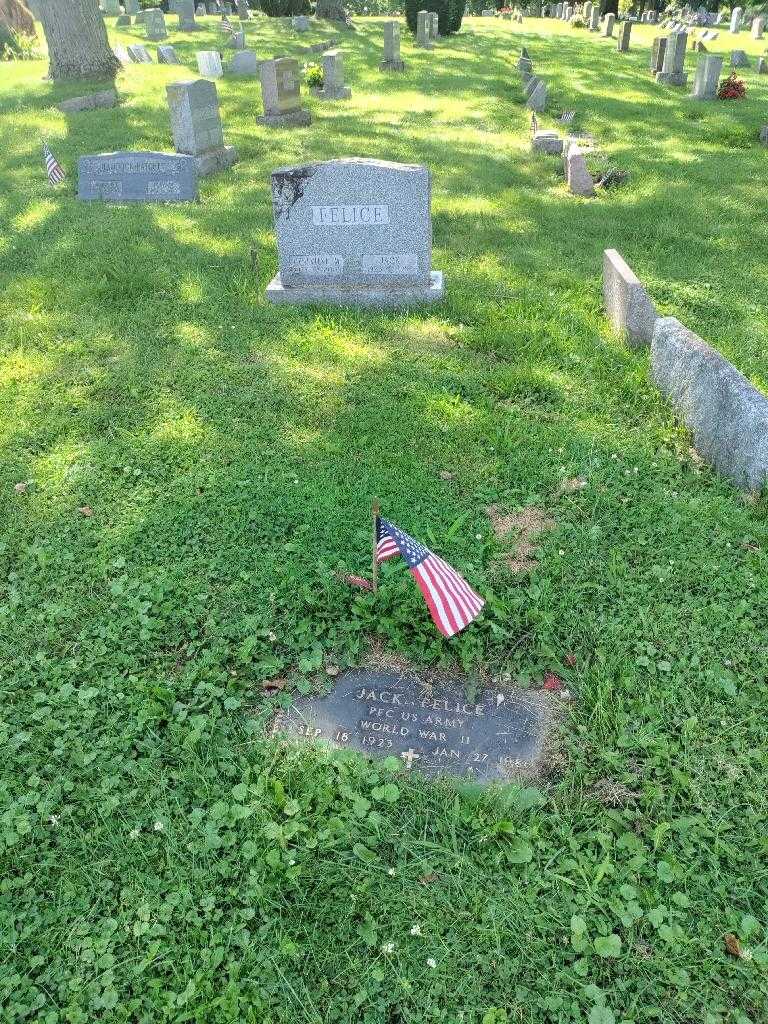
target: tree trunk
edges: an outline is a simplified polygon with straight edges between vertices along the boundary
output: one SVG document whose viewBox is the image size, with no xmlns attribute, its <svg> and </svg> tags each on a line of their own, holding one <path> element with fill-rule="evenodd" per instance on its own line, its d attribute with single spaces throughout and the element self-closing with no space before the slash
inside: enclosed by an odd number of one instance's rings
<svg viewBox="0 0 768 1024">
<path fill-rule="evenodd" d="M 49 51 L 49 77 L 53 80 L 96 78 L 101 79 L 114 77 L 120 65 L 109 44 L 106 26 L 96 0 L 39 0 L 40 16 Z"/>
</svg>

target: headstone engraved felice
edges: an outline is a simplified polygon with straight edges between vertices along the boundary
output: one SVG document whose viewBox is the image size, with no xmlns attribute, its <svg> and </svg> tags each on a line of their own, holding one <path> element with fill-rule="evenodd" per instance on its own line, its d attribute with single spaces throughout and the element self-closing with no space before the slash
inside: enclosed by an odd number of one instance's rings
<svg viewBox="0 0 768 1024">
<path fill-rule="evenodd" d="M 405 65 L 401 58 L 400 47 L 400 26 L 398 22 L 394 21 L 389 21 L 384 23 L 384 58 L 380 64 L 380 70 L 385 71 L 404 71 Z"/>
<path fill-rule="evenodd" d="M 298 61 L 292 58 L 282 58 L 270 61 L 264 61 L 258 66 L 265 114 L 257 118 L 257 123 L 271 127 L 305 126 L 311 124 L 311 114 L 301 106 L 299 69 Z"/>
<path fill-rule="evenodd" d="M 88 201 L 98 200 L 117 203 L 152 203 L 196 201 L 198 197 L 197 171 L 194 157 L 153 152 L 131 151 L 82 156 L 78 165 L 78 199 Z"/>
<path fill-rule="evenodd" d="M 177 152 L 195 157 L 198 175 L 202 177 L 230 167 L 238 160 L 238 154 L 233 146 L 225 146 L 215 83 L 202 79 L 175 82 L 167 86 L 167 93 L 174 144 Z"/>
<path fill-rule="evenodd" d="M 404 770 L 432 778 L 452 776 L 484 783 L 530 779 L 541 770 L 548 727 L 554 716 L 551 696 L 545 692 L 482 690 L 470 701 L 458 679 L 426 689 L 415 675 L 362 669 L 349 671 L 340 678 L 332 692 L 324 697 L 297 697 L 289 708 L 278 711 L 269 735 L 351 750 L 374 757 L 395 757 L 401 759 Z"/>
<path fill-rule="evenodd" d="M 272 173 L 273 208 L 280 270 L 267 287 L 266 296 L 271 302 L 302 304 L 317 302 L 341 305 L 399 308 L 443 298 L 443 273 L 431 269 L 432 231 L 430 206 L 431 178 L 427 167 L 364 159 L 347 158 L 279 169 Z"/>
</svg>

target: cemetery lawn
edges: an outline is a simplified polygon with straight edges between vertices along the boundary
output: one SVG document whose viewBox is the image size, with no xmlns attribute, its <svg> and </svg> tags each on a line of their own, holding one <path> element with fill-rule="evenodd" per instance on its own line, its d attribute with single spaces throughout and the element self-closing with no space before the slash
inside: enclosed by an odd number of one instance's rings
<svg viewBox="0 0 768 1024">
<path fill-rule="evenodd" d="M 767 1019 L 766 725 L 768 527 L 765 501 L 739 494 L 697 461 L 687 436 L 649 382 L 648 359 L 611 334 L 601 310 L 601 251 L 617 247 L 660 305 L 721 350 L 758 386 L 768 388 L 766 154 L 754 141 L 768 104 L 768 79 L 754 74 L 760 43 L 738 37 L 752 59 L 745 102 L 703 104 L 651 81 L 646 69 L 654 28 L 634 26 L 630 54 L 616 54 L 615 42 L 549 22 L 471 21 L 429 55 L 403 37 L 404 75 L 378 73 L 383 21 L 368 18 L 342 40 L 352 100 L 334 105 L 311 100 L 312 127 L 278 132 L 256 126 L 260 95 L 254 80 L 218 82 L 226 138 L 242 155 L 234 170 L 204 181 L 200 206 L 113 208 L 74 201 L 77 156 L 108 150 L 170 148 L 165 84 L 190 75 L 183 67 L 131 66 L 119 77 L 120 108 L 64 117 L 51 104 L 84 89 L 45 84 L 43 62 L 4 64 L 0 76 L 0 751 L 0 1017 L 49 1024 L 108 1022 L 534 1022 L 756 1024 Z M 552 771 L 535 786 L 487 791 L 422 783 L 389 767 L 278 747 L 260 737 L 268 708 L 367 658 L 372 647 L 415 663 L 458 667 L 535 687 L 552 670 L 571 690 Z M 444 304 L 403 314 L 267 306 L 263 290 L 277 268 L 268 183 L 273 167 L 349 155 L 424 163 L 433 170 L 434 264 L 447 278 Z M 369 501 L 376 494 L 386 516 L 435 548 L 489 598 L 486 614 L 453 642 L 441 641 L 403 565 L 387 564 L 377 598 L 342 585 L 337 573 L 370 573 Z M 573 108 L 610 163 L 631 173 L 630 183 L 591 202 L 567 196 L 554 159 L 533 156 L 513 63 L 523 43 L 551 87 L 550 111 Z M 487 507 L 553 520 L 532 573 L 513 575 L 502 558 L 515 544 L 493 536 Z M 260 56 L 292 52 L 333 32 L 293 36 L 283 23 L 256 20 L 247 35 Z M 197 50 L 216 46 L 213 18 L 200 33 L 169 37 L 190 69 Z M 45 138 L 69 174 L 64 187 L 48 190 L 39 152 Z M 283 696 L 265 697 L 265 680 L 288 679 Z M 115 41 L 141 41 L 141 30 L 126 30 Z M 731 48 L 724 30 L 709 52 Z"/>
</svg>

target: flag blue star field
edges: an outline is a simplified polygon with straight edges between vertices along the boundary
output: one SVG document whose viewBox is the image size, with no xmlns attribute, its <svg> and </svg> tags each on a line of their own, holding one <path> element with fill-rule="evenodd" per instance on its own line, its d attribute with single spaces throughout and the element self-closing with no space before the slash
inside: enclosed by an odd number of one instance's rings
<svg viewBox="0 0 768 1024">
<path fill-rule="evenodd" d="M 424 597 L 435 625 L 445 637 L 451 637 L 462 630 L 478 616 L 485 602 L 453 568 L 419 542 L 390 522 L 380 517 L 376 521 L 376 561 L 381 562 L 397 555 L 405 559 Z"/>
</svg>

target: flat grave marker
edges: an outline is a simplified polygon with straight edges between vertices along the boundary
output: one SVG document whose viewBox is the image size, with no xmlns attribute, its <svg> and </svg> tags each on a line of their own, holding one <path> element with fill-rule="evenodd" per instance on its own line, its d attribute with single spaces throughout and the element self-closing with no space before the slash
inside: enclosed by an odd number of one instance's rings
<svg viewBox="0 0 768 1024">
<path fill-rule="evenodd" d="M 153 203 L 195 201 L 199 198 L 196 163 L 193 157 L 146 151 L 124 151 L 118 152 L 81 156 L 78 165 L 78 200 L 123 203 Z"/>
</svg>

